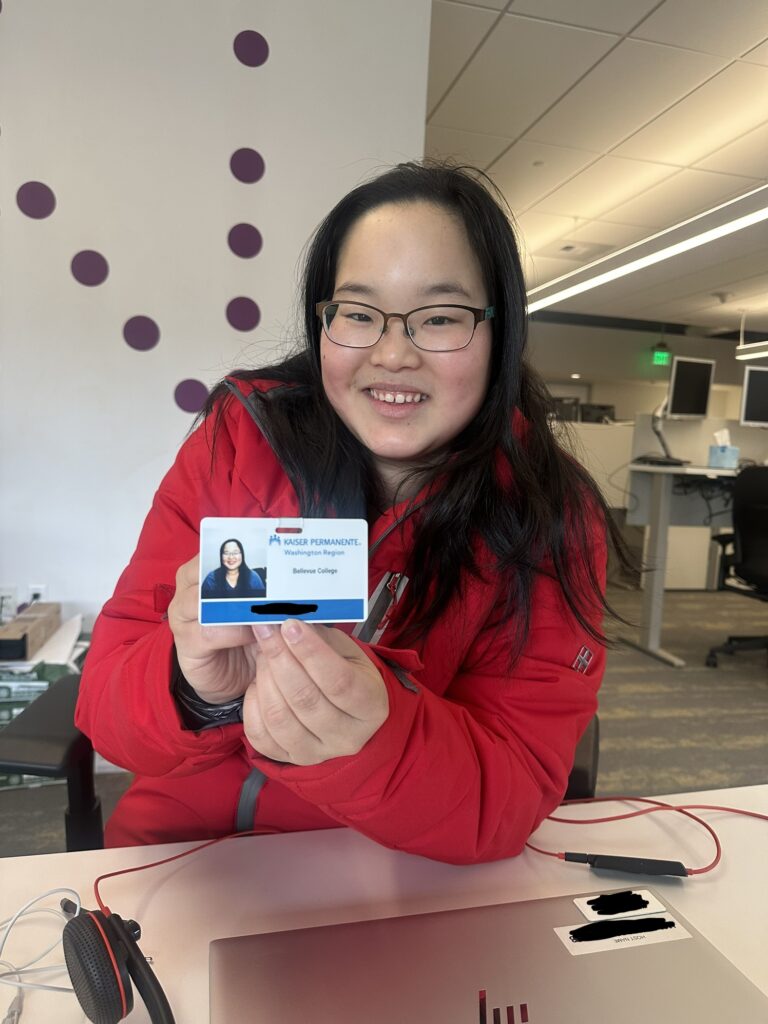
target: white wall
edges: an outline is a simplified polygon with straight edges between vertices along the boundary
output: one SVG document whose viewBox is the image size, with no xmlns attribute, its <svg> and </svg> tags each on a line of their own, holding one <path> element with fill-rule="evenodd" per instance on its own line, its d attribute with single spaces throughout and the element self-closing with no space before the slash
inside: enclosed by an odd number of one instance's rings
<svg viewBox="0 0 768 1024">
<path fill-rule="evenodd" d="M 66 0 L 15 0 L 0 12 L 0 90 L 4 98 L 0 142 L 5 170 L 0 191 L 3 227 L 0 273 L 4 290 L 0 324 L 0 585 L 16 584 L 22 600 L 30 583 L 47 583 L 49 598 L 91 616 L 105 600 L 130 555 L 152 495 L 194 417 L 174 404 L 174 388 L 185 378 L 211 385 L 230 368 L 264 362 L 293 336 L 296 261 L 311 230 L 339 197 L 382 165 L 423 155 L 430 0 L 387 0 L 386 5 L 344 0 L 258 0 L 192 4 L 182 0 Z M 25 216 L 16 203 L 17 189 L 28 181 L 44 182 L 55 192 L 56 209 L 42 220 Z M 69 272 L 73 255 L 88 248 L 105 255 L 110 273 L 102 285 L 84 287 Z M 141 313 L 160 325 L 160 342 L 148 352 L 131 349 L 121 335 L 125 320 Z M 254 147 L 265 159 L 265 174 L 256 184 L 241 183 L 229 171 L 230 154 L 241 147 Z M 241 221 L 256 225 L 263 238 L 263 250 L 251 260 L 233 255 L 227 244 L 228 230 Z M 232 41 L 243 30 L 259 31 L 270 47 L 267 61 L 253 68 L 235 58 Z M 241 332 L 228 324 L 224 308 L 237 295 L 253 298 L 262 312 L 257 329 Z"/>
</svg>

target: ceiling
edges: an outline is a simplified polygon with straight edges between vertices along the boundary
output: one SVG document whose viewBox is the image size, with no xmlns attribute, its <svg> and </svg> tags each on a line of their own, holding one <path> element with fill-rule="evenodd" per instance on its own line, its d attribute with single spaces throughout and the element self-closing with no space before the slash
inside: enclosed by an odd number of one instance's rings
<svg viewBox="0 0 768 1024">
<path fill-rule="evenodd" d="M 486 170 L 505 195 L 516 218 L 524 250 L 529 289 L 546 283 L 610 253 L 768 183 L 768 1 L 758 0 L 432 0 L 426 155 L 458 158 Z M 691 326 L 711 335 L 735 331 L 745 311 L 747 332 L 768 331 L 768 220 L 758 225 L 549 307 L 553 313 L 615 317 Z"/>
</svg>

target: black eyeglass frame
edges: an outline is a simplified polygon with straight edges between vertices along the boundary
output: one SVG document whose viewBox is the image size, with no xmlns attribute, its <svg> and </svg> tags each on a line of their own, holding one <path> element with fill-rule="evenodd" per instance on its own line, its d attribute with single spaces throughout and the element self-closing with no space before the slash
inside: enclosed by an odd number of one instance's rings
<svg viewBox="0 0 768 1024">
<path fill-rule="evenodd" d="M 413 309 L 406 313 L 397 312 L 387 313 L 380 309 L 369 304 L 344 299 L 342 300 L 329 300 L 318 302 L 315 307 L 315 311 L 319 318 L 329 340 L 337 346 L 359 349 L 365 349 L 373 347 L 380 341 L 387 328 L 388 321 L 393 318 L 398 318 L 402 320 L 405 331 L 409 339 L 419 350 L 429 352 L 441 352 L 461 351 L 470 344 L 479 323 L 492 319 L 495 315 L 495 306 L 490 306 L 483 308 L 471 307 L 461 304 L 444 303 L 427 305 Z M 462 309 L 471 312 L 474 317 L 474 323 L 471 335 L 465 344 L 457 348 L 445 349 L 427 349 L 417 344 L 408 330 L 407 324 L 408 318 L 413 314 L 426 309 Z M 354 305 L 373 310 L 383 316 L 384 321 L 380 335 L 375 341 L 368 345 L 345 345 L 334 340 L 330 335 L 325 324 L 323 315 L 326 308 L 331 305 L 340 305 L 344 303 Z"/>
</svg>

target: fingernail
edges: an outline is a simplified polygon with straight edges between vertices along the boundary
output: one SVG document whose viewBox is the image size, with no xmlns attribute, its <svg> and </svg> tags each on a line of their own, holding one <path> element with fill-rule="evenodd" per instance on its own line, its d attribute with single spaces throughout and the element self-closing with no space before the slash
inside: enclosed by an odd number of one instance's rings
<svg viewBox="0 0 768 1024">
<path fill-rule="evenodd" d="M 274 629 L 271 625 L 263 624 L 255 624 L 253 628 L 258 639 L 267 639 L 274 635 Z"/>
<path fill-rule="evenodd" d="M 297 620 L 287 620 L 282 624 L 281 631 L 283 636 L 287 642 L 293 644 L 299 641 L 302 635 L 302 628 L 300 624 Z"/>
</svg>

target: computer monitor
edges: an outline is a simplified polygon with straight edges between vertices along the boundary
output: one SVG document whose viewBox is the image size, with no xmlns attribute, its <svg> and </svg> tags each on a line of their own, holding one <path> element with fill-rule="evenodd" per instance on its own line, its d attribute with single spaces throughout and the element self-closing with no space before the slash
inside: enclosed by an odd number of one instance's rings
<svg viewBox="0 0 768 1024">
<path fill-rule="evenodd" d="M 708 409 L 710 391 L 716 360 L 674 356 L 672 364 L 666 412 L 666 417 L 672 419 L 693 419 L 706 418 Z"/>
<path fill-rule="evenodd" d="M 551 407 L 556 419 L 573 422 L 578 422 L 580 401 L 578 397 L 564 396 L 552 396 L 551 401 Z"/>
<path fill-rule="evenodd" d="M 610 422 L 615 420 L 615 405 L 589 403 L 585 403 L 580 406 L 580 421 L 583 423 L 603 423 Z"/>
<path fill-rule="evenodd" d="M 752 426 L 768 428 L 768 367 L 750 365 L 745 367 L 740 416 L 740 425 L 745 426 Z"/>
</svg>

